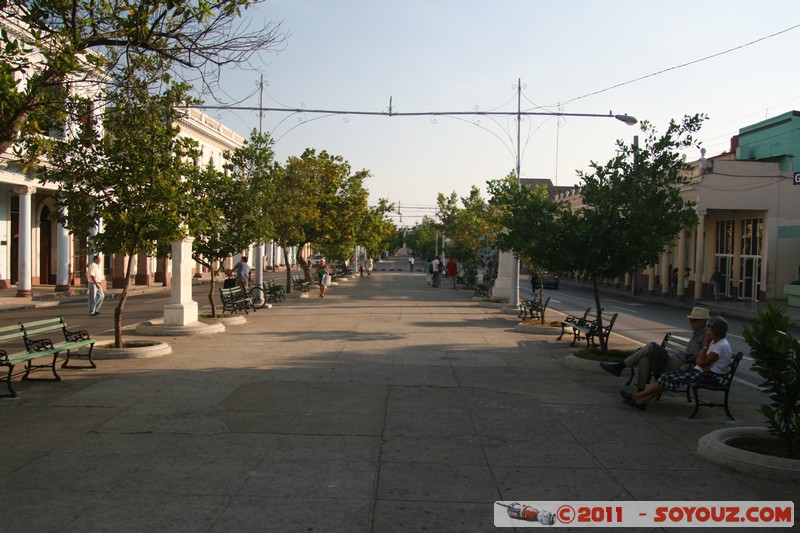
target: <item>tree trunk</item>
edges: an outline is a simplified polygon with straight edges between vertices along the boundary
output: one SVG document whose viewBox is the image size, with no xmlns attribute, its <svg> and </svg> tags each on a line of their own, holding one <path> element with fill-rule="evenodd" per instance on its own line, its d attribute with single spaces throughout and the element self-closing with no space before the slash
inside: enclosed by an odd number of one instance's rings
<svg viewBox="0 0 800 533">
<path fill-rule="evenodd" d="M 305 280 L 309 282 L 313 282 L 312 276 L 309 263 L 306 259 L 302 257 L 301 251 L 303 248 L 302 246 L 298 248 L 296 259 L 304 273 Z"/>
<path fill-rule="evenodd" d="M 290 267 L 289 266 L 287 249 L 288 245 L 286 241 L 282 239 L 281 243 L 281 247 L 283 252 L 286 269 L 286 288 L 287 292 L 293 292 L 292 276 Z"/>
<path fill-rule="evenodd" d="M 595 303 L 595 307 L 597 314 L 597 331 L 601 333 L 599 334 L 601 353 L 605 354 L 607 351 L 607 342 L 605 338 L 602 334 L 602 309 L 600 301 L 599 290 L 596 274 L 592 273 L 591 278 L 594 293 Z"/>
<path fill-rule="evenodd" d="M 114 312 L 114 325 L 115 347 L 118 348 L 123 348 L 122 327 L 122 319 L 124 307 L 127 299 L 130 284 L 129 282 L 132 269 L 132 258 L 134 255 L 135 247 L 132 247 L 128 256 L 126 265 L 123 291 L 121 295 L 120 300 Z"/>
</svg>

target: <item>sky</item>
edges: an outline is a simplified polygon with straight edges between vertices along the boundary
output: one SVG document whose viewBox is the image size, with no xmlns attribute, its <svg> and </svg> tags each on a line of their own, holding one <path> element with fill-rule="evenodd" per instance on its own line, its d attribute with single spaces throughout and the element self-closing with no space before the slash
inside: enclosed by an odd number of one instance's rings
<svg viewBox="0 0 800 533">
<path fill-rule="evenodd" d="M 701 112 L 709 116 L 698 136 L 710 157 L 729 150 L 730 140 L 740 128 L 800 107 L 800 69 L 794 64 L 800 40 L 800 4 L 795 0 L 770 0 L 760 3 L 736 0 L 683 1 L 597 0 L 540 1 L 536 0 L 405 0 L 269 0 L 246 12 L 250 25 L 279 22 L 287 37 L 280 50 L 262 54 L 258 63 L 224 72 L 219 100 L 238 105 L 273 107 L 380 112 L 401 112 L 517 111 L 517 80 L 521 80 L 521 110 L 551 113 L 628 114 L 651 123 L 662 133 L 671 120 Z M 354 170 L 367 169 L 371 203 L 383 197 L 401 208 L 392 218 L 401 225 L 414 225 L 425 215 L 434 215 L 437 194 L 466 196 L 473 185 L 485 192 L 487 180 L 503 178 L 516 167 L 516 117 L 418 117 L 296 114 L 237 110 L 208 110 L 209 114 L 244 136 L 259 125 L 273 136 L 278 162 L 311 148 L 343 156 Z M 520 166 L 522 178 L 548 178 L 558 185 L 579 185 L 576 170 L 588 171 L 591 160 L 604 163 L 613 157 L 617 138 L 629 143 L 641 130 L 610 118 L 532 116 L 521 118 Z M 689 161 L 701 157 L 697 149 L 686 154 Z"/>
</svg>

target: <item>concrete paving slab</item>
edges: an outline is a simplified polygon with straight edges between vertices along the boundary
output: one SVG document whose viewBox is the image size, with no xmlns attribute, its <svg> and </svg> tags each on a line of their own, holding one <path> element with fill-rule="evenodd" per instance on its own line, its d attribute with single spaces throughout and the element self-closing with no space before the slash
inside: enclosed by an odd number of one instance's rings
<svg viewBox="0 0 800 533">
<path fill-rule="evenodd" d="M 492 529 L 494 500 L 697 499 L 699 491 L 729 499 L 794 499 L 797 487 L 772 480 L 749 478 L 703 461 L 694 451 L 699 436 L 730 425 L 763 424 L 755 408 L 764 399 L 760 391 L 734 386 L 732 407 L 737 420 L 729 423 L 720 410 L 702 409 L 696 420 L 687 420 L 691 407 L 679 396 L 667 395 L 642 413 L 623 405 L 618 392 L 623 383 L 610 376 L 566 367 L 562 360 L 572 349 L 554 336 L 516 333 L 513 318 L 472 302 L 470 292 L 431 289 L 421 276 L 398 270 L 335 287 L 328 298 L 293 299 L 254 315 L 230 332 L 210 337 L 168 337 L 173 353 L 158 359 L 103 361 L 96 371 L 67 373 L 62 383 L 19 383 L 20 399 L 0 404 L 0 499 L 14 507 L 2 530 L 26 531 L 484 531 Z"/>
</svg>

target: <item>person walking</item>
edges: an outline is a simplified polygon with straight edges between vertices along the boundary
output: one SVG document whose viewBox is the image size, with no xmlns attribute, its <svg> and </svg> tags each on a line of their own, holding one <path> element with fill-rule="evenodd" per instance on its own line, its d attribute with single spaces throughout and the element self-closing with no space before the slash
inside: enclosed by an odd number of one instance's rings
<svg viewBox="0 0 800 533">
<path fill-rule="evenodd" d="M 411 257 L 410 255 L 408 260 L 410 272 L 414 272 L 414 269 L 415 259 L 413 255 Z"/>
<path fill-rule="evenodd" d="M 322 258 L 318 264 L 316 273 L 319 286 L 319 297 L 324 298 L 327 287 L 330 283 L 330 271 L 325 258 Z"/>
<path fill-rule="evenodd" d="M 719 301 L 720 299 L 720 289 L 722 285 L 723 280 L 722 275 L 718 268 L 715 269 L 711 277 L 711 279 L 713 290 L 714 300 Z"/>
<path fill-rule="evenodd" d="M 102 286 L 104 279 L 104 274 L 100 256 L 95 254 L 92 262 L 89 266 L 88 270 L 89 286 L 88 308 L 89 316 L 95 316 L 100 314 L 99 310 L 104 300 L 104 292 Z"/>
<path fill-rule="evenodd" d="M 446 270 L 447 274 L 450 279 L 451 283 L 451 289 L 457 289 L 457 284 L 458 262 L 454 257 L 450 257 L 446 264 Z"/>
<path fill-rule="evenodd" d="M 244 255 L 236 265 L 235 264 L 234 271 L 235 271 L 237 280 L 242 289 L 244 295 L 247 293 L 247 287 L 249 283 L 250 277 L 251 268 L 248 263 L 248 257 Z"/>
<path fill-rule="evenodd" d="M 367 277 L 371 277 L 371 274 L 374 266 L 374 262 L 372 257 L 367 258 Z"/>
<path fill-rule="evenodd" d="M 431 263 L 432 283 L 432 287 L 439 287 L 440 282 L 441 278 L 441 270 L 442 266 L 440 261 L 436 256 Z"/>
</svg>

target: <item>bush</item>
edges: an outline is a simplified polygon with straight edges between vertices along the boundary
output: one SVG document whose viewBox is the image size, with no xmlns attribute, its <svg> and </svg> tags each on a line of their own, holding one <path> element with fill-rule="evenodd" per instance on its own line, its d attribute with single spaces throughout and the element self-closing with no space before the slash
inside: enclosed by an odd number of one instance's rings
<svg viewBox="0 0 800 533">
<path fill-rule="evenodd" d="M 758 313 L 759 322 L 751 328 L 744 328 L 743 335 L 750 348 L 755 361 L 753 368 L 765 381 L 759 386 L 768 393 L 771 401 L 770 405 L 762 405 L 759 411 L 765 415 L 770 432 L 786 443 L 790 457 L 800 458 L 800 343 L 788 333 L 790 322 L 783 309 L 770 302 L 766 310 Z"/>
</svg>

